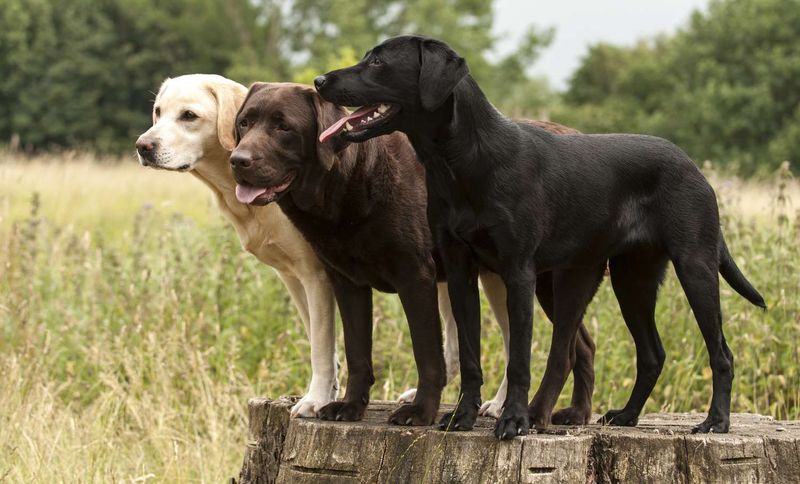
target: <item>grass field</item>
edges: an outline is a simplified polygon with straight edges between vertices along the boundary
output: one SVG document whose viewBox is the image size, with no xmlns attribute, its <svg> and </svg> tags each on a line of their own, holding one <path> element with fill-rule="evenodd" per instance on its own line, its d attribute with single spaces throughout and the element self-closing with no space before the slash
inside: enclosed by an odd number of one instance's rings
<svg viewBox="0 0 800 484">
<path fill-rule="evenodd" d="M 0 152 L 0 482 L 220 482 L 239 473 L 246 432 L 246 400 L 253 395 L 301 394 L 309 376 L 308 342 L 286 294 L 273 272 L 242 251 L 234 234 L 217 213 L 205 188 L 190 175 L 156 172 L 139 167 L 132 159 L 102 165 L 80 155 L 64 155 L 54 159 L 21 160 Z M 782 418 L 800 419 L 800 188 L 785 170 L 776 169 L 774 179 L 746 183 L 709 174 L 719 193 L 727 241 L 739 265 L 765 297 L 771 309 L 763 314 L 722 284 L 725 331 L 736 359 L 733 411 L 766 413 Z M 671 271 L 662 290 L 656 316 L 668 356 L 663 373 L 645 411 L 705 411 L 712 385 L 704 344 L 678 283 Z M 624 404 L 635 377 L 634 350 L 609 284 L 605 281 L 584 319 L 597 343 L 595 412 Z M 392 399 L 416 380 L 407 328 L 396 296 L 380 295 L 375 309 L 375 399 Z M 483 354 L 487 398 L 502 378 L 501 338 L 487 310 Z M 549 344 L 550 326 L 538 309 L 534 321 L 533 382 L 541 377 Z M 456 381 L 446 389 L 445 401 L 455 401 Z"/>
</svg>

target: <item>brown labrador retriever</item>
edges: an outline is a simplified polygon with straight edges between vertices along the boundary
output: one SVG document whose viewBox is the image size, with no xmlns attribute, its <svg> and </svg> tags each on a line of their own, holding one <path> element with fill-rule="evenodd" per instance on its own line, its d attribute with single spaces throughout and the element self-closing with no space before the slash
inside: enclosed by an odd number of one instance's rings
<svg viewBox="0 0 800 484">
<path fill-rule="evenodd" d="M 437 274 L 443 276 L 427 221 L 424 171 L 406 137 L 398 133 L 352 145 L 342 142 L 316 143 L 324 128 L 347 114 L 343 109 L 322 100 L 310 86 L 281 83 L 258 83 L 253 85 L 236 118 L 236 137 L 238 144 L 230 159 L 238 185 L 236 191 L 240 202 L 261 205 L 276 202 L 307 239 L 324 264 L 333 285 L 343 322 L 349 375 L 344 399 L 322 408 L 318 415 L 325 420 L 357 420 L 361 418 L 369 400 L 369 390 L 374 381 L 371 358 L 372 334 L 372 308 L 371 289 L 398 293 L 408 320 L 419 378 L 417 394 L 412 404 L 399 407 L 390 417 L 390 422 L 402 425 L 430 425 L 436 417 L 442 389 L 446 382 L 437 301 Z M 575 373 L 577 405 L 566 410 L 580 413 L 584 424 L 591 407 L 593 345 L 585 329 L 580 340 Z M 540 301 L 550 315 L 552 295 L 539 294 Z M 553 123 L 540 123 L 553 131 L 569 130 Z"/>
</svg>

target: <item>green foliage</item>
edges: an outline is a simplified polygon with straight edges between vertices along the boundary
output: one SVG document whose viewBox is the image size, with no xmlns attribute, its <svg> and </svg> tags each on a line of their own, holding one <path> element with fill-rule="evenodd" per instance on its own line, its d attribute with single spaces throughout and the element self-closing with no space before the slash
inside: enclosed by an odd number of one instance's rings
<svg viewBox="0 0 800 484">
<path fill-rule="evenodd" d="M 746 173 L 783 159 L 800 160 L 800 146 L 797 135 L 800 130 L 800 7 L 796 0 L 712 0 L 707 14 L 695 13 L 687 27 L 672 37 L 641 43 L 633 47 L 621 47 L 599 44 L 592 47 L 573 76 L 562 107 L 555 117 L 590 132 L 642 132 L 663 136 L 676 142 L 697 159 L 737 160 Z"/>
<path fill-rule="evenodd" d="M 473 72 L 498 104 L 527 109 L 541 108 L 551 97 L 544 81 L 528 79 L 526 68 L 552 37 L 552 31 L 531 30 L 517 51 L 494 63 L 491 0 L 414 0 L 406 3 L 396 0 L 291 0 L 59 0 L 5 0 L 0 13 L 0 138 L 4 142 L 16 135 L 25 149 L 42 150 L 57 147 L 78 147 L 103 152 L 129 151 L 133 140 L 149 125 L 151 95 L 166 77 L 196 72 L 219 73 L 245 83 L 261 80 L 310 82 L 319 73 L 356 62 L 369 47 L 391 35 L 411 32 L 444 38 L 468 59 Z"/>
<path fill-rule="evenodd" d="M 0 40 L 3 78 L 0 82 L 0 95 L 5 112 L 0 121 L 0 139 L 8 139 L 13 134 L 18 134 L 24 147 L 38 148 L 87 146 L 100 151 L 116 151 L 130 148 L 131 141 L 149 124 L 151 93 L 166 76 L 199 71 L 223 72 L 230 63 L 229 55 L 237 45 L 234 25 L 228 14 L 239 5 L 248 6 L 246 0 L 231 2 L 219 0 L 64 0 L 57 2 L 42 0 L 6 0 L 0 16 Z"/>
</svg>

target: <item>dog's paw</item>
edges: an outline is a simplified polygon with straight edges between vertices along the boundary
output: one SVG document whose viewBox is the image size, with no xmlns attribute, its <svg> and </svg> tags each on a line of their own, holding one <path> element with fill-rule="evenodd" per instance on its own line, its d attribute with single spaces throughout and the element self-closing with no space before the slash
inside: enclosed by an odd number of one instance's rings
<svg viewBox="0 0 800 484">
<path fill-rule="evenodd" d="M 366 408 L 365 403 L 354 401 L 336 401 L 328 404 L 323 407 L 318 411 L 317 415 L 321 420 L 338 421 L 357 421 L 362 419 Z"/>
<path fill-rule="evenodd" d="M 412 388 L 407 390 L 400 395 L 397 399 L 398 403 L 407 404 L 413 403 L 416 396 L 417 390 L 416 388 Z"/>
<path fill-rule="evenodd" d="M 502 413 L 504 403 L 505 402 L 493 399 L 485 402 L 482 404 L 479 410 L 479 415 L 483 416 L 492 417 L 496 419 L 500 417 Z"/>
<path fill-rule="evenodd" d="M 636 426 L 638 423 L 638 414 L 632 411 L 628 411 L 624 409 L 619 409 L 615 410 L 610 410 L 596 422 L 599 424 L 617 426 Z"/>
<path fill-rule="evenodd" d="M 472 430 L 478 415 L 478 406 L 468 405 L 461 404 L 454 412 L 447 412 L 441 419 L 439 423 L 440 430 L 451 431 L 467 431 Z"/>
<path fill-rule="evenodd" d="M 326 405 L 331 402 L 331 399 L 315 399 L 308 394 L 303 397 L 290 409 L 290 418 L 312 418 L 316 417 L 318 412 Z"/>
<path fill-rule="evenodd" d="M 507 440 L 519 436 L 527 435 L 529 428 L 529 416 L 526 406 L 510 406 L 504 409 L 502 414 L 496 423 L 494 433 L 497 438 L 501 440 Z"/>
<path fill-rule="evenodd" d="M 730 425 L 729 419 L 720 417 L 713 418 L 709 415 L 703 422 L 692 428 L 692 433 L 728 433 Z"/>
<path fill-rule="evenodd" d="M 393 411 L 388 420 L 390 424 L 409 426 L 427 426 L 432 424 L 436 416 L 436 409 L 426 405 L 414 404 L 406 404 Z"/>
<path fill-rule="evenodd" d="M 570 406 L 555 412 L 551 418 L 551 422 L 556 425 L 584 425 L 589 422 L 591 415 L 591 411 L 592 410 L 580 407 Z"/>
</svg>

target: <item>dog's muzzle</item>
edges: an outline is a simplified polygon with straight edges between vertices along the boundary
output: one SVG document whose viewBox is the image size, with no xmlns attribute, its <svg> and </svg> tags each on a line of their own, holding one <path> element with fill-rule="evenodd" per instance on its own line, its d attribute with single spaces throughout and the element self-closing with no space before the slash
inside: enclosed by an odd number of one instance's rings
<svg viewBox="0 0 800 484">
<path fill-rule="evenodd" d="M 137 141 L 135 146 L 141 162 L 144 166 L 155 164 L 155 156 L 157 145 L 157 143 L 153 140 L 140 137 Z"/>
</svg>

